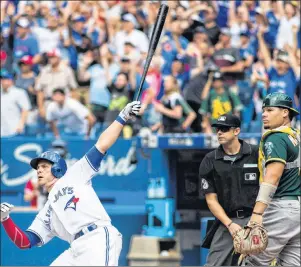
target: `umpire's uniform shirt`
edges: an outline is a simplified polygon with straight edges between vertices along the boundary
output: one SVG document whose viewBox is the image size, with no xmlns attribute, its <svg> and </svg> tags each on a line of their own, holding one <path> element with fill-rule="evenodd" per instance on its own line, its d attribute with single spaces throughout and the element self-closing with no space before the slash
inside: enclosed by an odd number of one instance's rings
<svg viewBox="0 0 301 267">
<path fill-rule="evenodd" d="M 213 193 L 217 194 L 218 201 L 232 221 L 242 226 L 248 223 L 250 217 L 256 200 L 259 188 L 259 171 L 257 166 L 258 158 L 258 146 L 251 145 L 240 139 L 241 146 L 239 153 L 235 155 L 227 155 L 224 151 L 221 145 L 215 150 L 207 154 L 200 165 L 199 174 L 200 184 L 201 190 L 204 194 Z M 207 265 L 231 265 L 232 260 L 233 244 L 232 236 L 226 227 L 221 223 L 215 233 L 210 247 L 210 251 L 207 260 Z"/>
</svg>

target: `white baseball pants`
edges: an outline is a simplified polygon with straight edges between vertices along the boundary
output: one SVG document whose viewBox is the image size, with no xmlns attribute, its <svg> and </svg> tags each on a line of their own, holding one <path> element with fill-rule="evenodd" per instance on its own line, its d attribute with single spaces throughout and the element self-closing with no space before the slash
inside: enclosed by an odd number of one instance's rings
<svg viewBox="0 0 301 267">
<path fill-rule="evenodd" d="M 51 264 L 51 266 L 118 266 L 118 261 L 119 257 L 122 247 L 122 236 L 117 229 L 113 226 L 107 226 L 103 227 L 99 227 L 93 231 L 89 232 L 77 239 L 72 242 L 70 248 L 66 250 L 55 260 Z"/>
</svg>

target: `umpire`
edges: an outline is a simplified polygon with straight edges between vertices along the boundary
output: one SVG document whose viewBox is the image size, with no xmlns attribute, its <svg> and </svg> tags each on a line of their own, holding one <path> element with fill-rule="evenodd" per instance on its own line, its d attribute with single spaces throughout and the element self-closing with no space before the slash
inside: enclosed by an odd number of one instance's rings
<svg viewBox="0 0 301 267">
<path fill-rule="evenodd" d="M 238 138 L 240 132 L 241 120 L 236 116 L 228 114 L 224 114 L 217 119 L 212 125 L 216 130 L 218 141 L 220 145 L 217 149 L 207 154 L 200 165 L 199 175 L 201 190 L 205 195 L 208 206 L 210 210 L 215 217 L 215 221 L 206 236 L 202 246 L 210 249 L 205 266 L 232 266 L 237 264 L 238 255 L 234 256 L 233 249 L 233 241 L 232 236 L 243 226 L 247 224 L 251 216 L 259 188 L 259 171 L 257 166 L 258 158 L 258 146 L 251 145 Z"/>
</svg>

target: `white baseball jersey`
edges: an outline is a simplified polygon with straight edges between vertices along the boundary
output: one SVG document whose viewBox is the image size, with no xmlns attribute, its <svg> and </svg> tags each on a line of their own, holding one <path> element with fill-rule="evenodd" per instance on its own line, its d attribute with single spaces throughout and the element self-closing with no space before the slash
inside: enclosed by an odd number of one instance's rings
<svg viewBox="0 0 301 267">
<path fill-rule="evenodd" d="M 24 89 L 18 88 L 13 86 L 8 89 L 7 93 L 1 89 L 1 137 L 16 135 L 16 130 L 21 118 L 21 113 L 23 110 L 28 111 L 31 109 L 31 106 L 28 95 Z"/>
<path fill-rule="evenodd" d="M 65 175 L 56 182 L 49 194 L 48 200 L 44 208 L 40 211 L 31 225 L 27 230 L 37 235 L 41 241 L 38 246 L 45 244 L 55 236 L 56 236 L 70 243 L 73 241 L 75 234 L 82 230 L 84 227 L 100 221 L 108 222 L 110 225 L 110 218 L 105 210 L 92 186 L 91 178 L 97 173 L 102 159 L 104 155 L 98 151 L 96 147 L 93 147 L 86 155 L 68 169 Z"/>
<path fill-rule="evenodd" d="M 78 101 L 72 98 L 67 97 L 62 107 L 61 107 L 55 102 L 51 102 L 48 106 L 46 112 L 46 117 L 47 121 L 57 121 L 58 125 L 63 125 L 65 128 L 65 132 L 75 132 L 81 134 L 85 134 L 87 126 L 87 122 L 85 119 L 89 114 L 89 110 L 82 104 Z"/>
</svg>

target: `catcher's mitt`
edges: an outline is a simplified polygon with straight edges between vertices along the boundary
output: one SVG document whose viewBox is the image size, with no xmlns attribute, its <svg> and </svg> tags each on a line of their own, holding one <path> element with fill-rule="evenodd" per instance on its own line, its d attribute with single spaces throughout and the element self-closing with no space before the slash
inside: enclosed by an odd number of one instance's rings
<svg viewBox="0 0 301 267">
<path fill-rule="evenodd" d="M 235 252 L 240 254 L 247 255 L 251 254 L 255 255 L 265 250 L 268 244 L 268 236 L 267 231 L 262 225 L 252 222 L 251 223 L 240 230 L 235 234 L 233 238 L 234 246 L 234 250 Z"/>
</svg>

